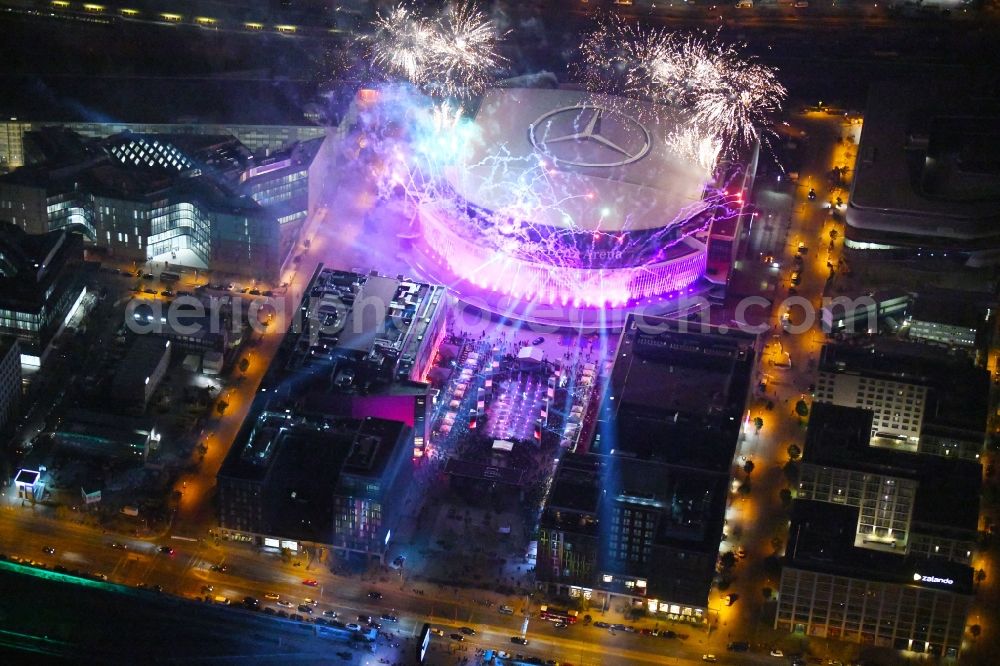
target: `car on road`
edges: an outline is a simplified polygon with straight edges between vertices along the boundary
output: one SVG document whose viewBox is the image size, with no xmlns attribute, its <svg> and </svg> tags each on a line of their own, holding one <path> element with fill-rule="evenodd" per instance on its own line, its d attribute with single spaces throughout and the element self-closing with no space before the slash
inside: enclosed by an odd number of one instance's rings
<svg viewBox="0 0 1000 666">
<path fill-rule="evenodd" d="M 611 629 L 619 631 L 625 631 L 627 627 L 623 624 L 617 623 L 611 625 L 610 628 Z"/>
<path fill-rule="evenodd" d="M 498 608 L 498 612 L 503 615 L 511 615 L 514 613 L 514 609 L 507 605 L 503 605 Z"/>
<path fill-rule="evenodd" d="M 210 568 L 211 571 L 221 573 L 225 573 L 229 570 L 227 565 L 212 565 Z"/>
<path fill-rule="evenodd" d="M 384 613 L 379 616 L 382 620 L 390 622 L 398 622 L 398 618 L 395 614 L 389 613 Z"/>
<path fill-rule="evenodd" d="M 528 645 L 528 641 L 525 637 L 519 636 L 513 636 L 509 639 L 511 643 L 523 645 Z"/>
<path fill-rule="evenodd" d="M 107 581 L 108 579 L 107 575 L 103 573 L 93 573 L 92 576 L 103 581 Z"/>
<path fill-rule="evenodd" d="M 261 291 L 255 288 L 254 289 L 250 289 L 248 293 L 251 295 L 258 296 L 256 295 L 261 295 Z"/>
<path fill-rule="evenodd" d="M 277 600 L 275 603 L 279 606 L 287 608 L 290 608 L 294 606 L 291 602 L 283 600 Z"/>
<path fill-rule="evenodd" d="M 206 594 L 214 592 L 214 586 L 210 585 L 205 585 L 201 587 L 201 592 Z"/>
<path fill-rule="evenodd" d="M 675 631 L 669 630 L 665 630 L 660 632 L 660 638 L 671 639 L 678 637 Z"/>
<path fill-rule="evenodd" d="M 260 608 L 260 601 L 254 597 L 250 596 L 246 596 L 243 600 L 243 605 L 247 608 L 256 610 Z"/>
<path fill-rule="evenodd" d="M 44 553 L 51 555 L 55 554 L 55 548 L 50 546 L 46 546 L 42 548 L 42 549 Z"/>
<path fill-rule="evenodd" d="M 749 643 L 745 641 L 737 641 L 735 642 L 729 642 L 727 645 L 727 650 L 737 652 L 745 652 L 749 650 Z"/>
<path fill-rule="evenodd" d="M 450 633 L 450 638 L 455 641 L 464 641 L 465 639 L 464 635 L 463 635 L 459 633 L 452 633 L 451 635 Z"/>
<path fill-rule="evenodd" d="M 810 201 L 814 201 L 816 199 L 817 195 L 814 188 L 810 188 L 808 192 L 808 198 Z"/>
<path fill-rule="evenodd" d="M 464 627 L 460 627 L 459 631 L 463 634 L 473 636 L 471 635 L 476 635 L 476 631 L 473 629 L 469 627 L 463 626 Z"/>
<path fill-rule="evenodd" d="M 159 552 L 167 555 L 172 556 L 176 553 L 173 548 L 169 546 L 162 546 L 159 548 Z"/>
<path fill-rule="evenodd" d="M 151 295 L 156 295 L 158 294 L 157 290 L 149 288 L 147 288 L 142 291 L 145 293 Z"/>
<path fill-rule="evenodd" d="M 324 616 L 332 618 L 336 618 L 338 617 L 338 613 L 336 611 L 332 610 L 326 610 L 322 612 Z"/>
<path fill-rule="evenodd" d="M 553 628 L 560 629 L 565 628 L 569 625 L 567 623 L 563 622 L 560 621 L 553 624 Z"/>
<path fill-rule="evenodd" d="M 362 624 L 367 624 L 371 623 L 372 619 L 371 615 L 363 614 L 359 614 L 357 617 L 357 621 Z"/>
<path fill-rule="evenodd" d="M 380 592 L 376 591 L 369 591 L 368 594 L 368 598 L 375 600 L 381 600 L 383 596 Z"/>
<path fill-rule="evenodd" d="M 609 623 L 601 621 L 593 622 L 593 626 L 597 628 L 610 628 L 611 626 Z"/>
<path fill-rule="evenodd" d="M 774 657 L 783 658 L 784 654 L 782 650 L 778 649 L 771 649 L 770 652 L 770 656 Z"/>
<path fill-rule="evenodd" d="M 716 656 L 712 654 L 703 654 L 702 657 L 702 661 L 715 663 L 717 660 Z"/>
<path fill-rule="evenodd" d="M 280 595 L 276 593 L 272 593 L 270 592 L 264 594 L 264 598 L 270 600 L 272 600 L 276 601 L 280 599 Z"/>
<path fill-rule="evenodd" d="M 348 623 L 345 628 L 350 631 L 361 631 L 361 627 L 359 624 L 355 623 Z"/>
<path fill-rule="evenodd" d="M 431 633 L 437 636 L 442 637 L 445 635 L 443 630 L 438 628 L 431 628 Z"/>
<path fill-rule="evenodd" d="M 318 601 L 308 597 L 303 600 L 303 603 L 316 607 L 318 605 Z"/>
<path fill-rule="evenodd" d="M 318 581 L 313 579 L 306 579 L 302 581 L 302 584 L 309 586 L 314 587 L 318 586 Z"/>
<path fill-rule="evenodd" d="M 127 550 L 127 545 L 123 543 L 117 542 L 113 542 L 109 544 L 111 548 L 122 550 Z"/>
<path fill-rule="evenodd" d="M 545 339 L 543 336 L 538 336 L 532 340 L 532 345 L 538 345 L 544 343 Z"/>
<path fill-rule="evenodd" d="M 312 614 L 313 610 L 311 606 L 306 604 L 301 604 L 297 607 L 300 612 L 308 614 Z"/>
</svg>

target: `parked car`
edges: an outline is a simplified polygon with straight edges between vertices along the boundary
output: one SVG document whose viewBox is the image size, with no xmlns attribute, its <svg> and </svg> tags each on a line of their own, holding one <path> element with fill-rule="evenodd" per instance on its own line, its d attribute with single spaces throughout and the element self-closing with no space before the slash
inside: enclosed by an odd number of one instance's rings
<svg viewBox="0 0 1000 666">
<path fill-rule="evenodd" d="M 336 611 L 332 610 L 327 610 L 322 612 L 325 617 L 336 618 L 338 617 L 338 613 Z"/>
<path fill-rule="evenodd" d="M 361 630 L 361 626 L 359 624 L 355 623 L 348 623 L 345 628 L 348 630 L 353 631 L 359 631 Z"/>
<path fill-rule="evenodd" d="M 458 633 L 452 633 L 451 635 L 450 633 L 450 638 L 455 641 L 463 641 L 466 639 L 465 638 L 462 634 Z"/>
<path fill-rule="evenodd" d="M 367 596 L 371 599 L 376 600 L 381 600 L 383 596 L 380 592 L 376 591 L 369 591 Z"/>
<path fill-rule="evenodd" d="M 398 622 L 398 617 L 391 613 L 384 613 L 379 617 L 383 620 L 390 622 Z"/>
<path fill-rule="evenodd" d="M 459 631 L 463 634 L 473 636 L 471 635 L 476 635 L 476 631 L 470 627 L 462 626 Z"/>
<path fill-rule="evenodd" d="M 312 614 L 313 610 L 311 606 L 306 604 L 301 604 L 297 607 L 300 612 L 308 614 Z"/>
<path fill-rule="evenodd" d="M 503 615 L 511 615 L 514 613 L 514 609 L 507 605 L 503 605 L 499 607 L 498 612 Z"/>
</svg>

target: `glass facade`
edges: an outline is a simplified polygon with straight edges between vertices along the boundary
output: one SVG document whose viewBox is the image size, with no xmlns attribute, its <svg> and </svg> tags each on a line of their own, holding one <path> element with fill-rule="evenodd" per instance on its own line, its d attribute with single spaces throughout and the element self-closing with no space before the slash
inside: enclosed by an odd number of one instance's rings
<svg viewBox="0 0 1000 666">
<path fill-rule="evenodd" d="M 972 597 L 916 586 L 861 580 L 786 567 L 782 571 L 775 628 L 802 632 L 809 636 L 832 638 L 897 649 L 955 655 L 960 648 Z"/>
</svg>

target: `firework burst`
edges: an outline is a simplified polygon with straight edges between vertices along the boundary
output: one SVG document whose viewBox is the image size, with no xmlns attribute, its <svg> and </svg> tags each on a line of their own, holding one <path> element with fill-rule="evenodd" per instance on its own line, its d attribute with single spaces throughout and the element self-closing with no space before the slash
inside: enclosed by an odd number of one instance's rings
<svg viewBox="0 0 1000 666">
<path fill-rule="evenodd" d="M 770 116 L 779 110 L 787 92 L 778 81 L 774 70 L 741 55 L 737 48 L 709 37 L 636 27 L 617 18 L 611 18 L 586 37 L 581 45 L 582 63 L 579 73 L 587 89 L 671 107 L 678 125 L 669 138 L 672 149 L 704 165 L 714 164 L 718 156 L 767 138 Z"/>
<path fill-rule="evenodd" d="M 435 30 L 433 24 L 418 15 L 406 5 L 400 4 L 391 9 L 386 15 L 378 14 L 374 24 L 375 32 L 372 58 L 374 63 L 393 76 L 400 77 L 415 85 L 423 85 L 429 80 L 434 57 Z"/>
<path fill-rule="evenodd" d="M 449 4 L 435 17 L 424 17 L 407 5 L 399 4 L 385 15 L 379 14 L 374 24 L 375 32 L 372 61 L 391 76 L 403 79 L 417 86 L 432 96 L 465 98 L 479 93 L 489 85 L 493 74 L 505 60 L 496 51 L 500 38 L 490 20 L 470 3 Z"/>
</svg>

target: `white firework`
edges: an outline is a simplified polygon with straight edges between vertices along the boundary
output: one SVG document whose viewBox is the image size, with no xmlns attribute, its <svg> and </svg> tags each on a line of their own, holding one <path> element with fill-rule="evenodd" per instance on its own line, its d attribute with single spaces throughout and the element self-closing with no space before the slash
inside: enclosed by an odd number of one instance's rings
<svg viewBox="0 0 1000 666">
<path fill-rule="evenodd" d="M 713 164 L 719 155 L 766 138 L 771 114 L 780 110 L 786 91 L 778 80 L 774 70 L 742 56 L 734 46 L 701 36 L 634 27 L 617 18 L 612 18 L 586 37 L 581 46 L 583 65 L 581 74 L 588 89 L 650 102 L 672 108 L 678 125 L 669 138 L 670 146 L 681 154 L 692 156 L 703 166 L 714 153 Z"/>
<path fill-rule="evenodd" d="M 436 40 L 434 25 L 418 15 L 406 5 L 400 4 L 391 9 L 386 15 L 378 14 L 374 23 L 373 62 L 394 76 L 398 76 L 416 85 L 424 85 L 428 80 L 431 73 L 430 67 L 434 64 L 434 44 Z"/>
<path fill-rule="evenodd" d="M 488 86 L 493 74 L 504 60 L 496 51 L 499 37 L 492 22 L 471 4 L 454 4 L 448 6 L 436 22 L 432 46 L 435 62 L 432 76 L 437 84 L 441 86 L 444 93 L 452 96 L 463 97 L 479 93 Z"/>
<path fill-rule="evenodd" d="M 434 18 L 423 16 L 409 6 L 400 3 L 384 16 L 379 14 L 374 24 L 375 30 L 373 54 L 373 62 L 391 75 L 402 78 L 419 87 L 428 94 L 439 97 L 467 97 L 479 93 L 488 86 L 494 71 L 504 62 L 496 49 L 500 38 L 491 21 L 470 3 L 450 4 Z"/>
</svg>

